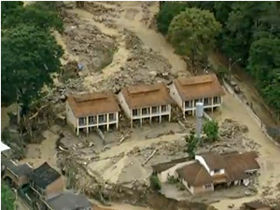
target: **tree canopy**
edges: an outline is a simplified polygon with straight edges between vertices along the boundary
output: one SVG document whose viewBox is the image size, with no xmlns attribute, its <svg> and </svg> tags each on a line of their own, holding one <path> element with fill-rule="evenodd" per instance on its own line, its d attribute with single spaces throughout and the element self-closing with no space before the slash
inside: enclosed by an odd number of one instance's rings
<svg viewBox="0 0 280 210">
<path fill-rule="evenodd" d="M 2 13 L 2 38 L 1 42 L 2 46 L 1 57 L 2 55 L 2 76 L 1 80 L 2 84 L 2 103 L 7 104 L 17 101 L 22 104 L 23 112 L 27 112 L 29 104 L 40 95 L 40 91 L 44 84 L 51 84 L 52 80 L 51 79 L 50 73 L 58 71 L 60 68 L 60 62 L 59 58 L 64 54 L 62 49 L 56 42 L 50 31 L 53 28 L 58 29 L 62 29 L 62 22 L 51 6 L 48 8 L 46 2 L 40 2 L 24 7 L 20 4 L 15 2 L 2 2 L 2 9 L 5 8 L 7 12 Z"/>
<path fill-rule="evenodd" d="M 198 9 L 206 10 L 211 14 L 213 14 L 215 18 L 222 26 L 219 34 L 211 37 L 210 47 L 217 36 L 216 43 L 219 48 L 230 60 L 235 61 L 239 60 L 243 68 L 255 79 L 257 87 L 267 102 L 276 112 L 280 117 L 279 94 L 280 90 L 279 79 L 279 49 L 280 29 L 280 2 L 248 2 L 187 2 L 183 3 L 175 2 L 170 3 L 166 2 L 161 6 L 158 17 L 158 28 L 162 33 L 161 26 L 168 27 L 172 36 L 169 40 L 175 47 L 178 53 L 185 54 L 191 57 L 191 49 L 197 50 L 197 53 L 206 52 L 201 48 L 208 45 L 207 39 L 203 42 L 197 42 L 201 37 L 196 34 L 200 34 L 202 22 L 206 27 L 208 23 L 205 24 L 204 20 L 200 20 L 199 16 L 202 16 Z M 190 30 L 189 25 L 184 25 L 190 18 L 197 22 L 195 27 Z M 189 14 L 182 15 L 182 6 Z M 190 9 L 196 9 L 197 14 L 193 14 Z M 172 22 L 178 22 L 171 28 Z M 169 13 L 165 12 L 170 8 Z"/>
<path fill-rule="evenodd" d="M 203 125 L 203 131 L 206 135 L 207 139 L 208 140 L 212 142 L 218 139 L 219 129 L 218 122 L 217 122 L 213 120 L 207 120 Z"/>
<path fill-rule="evenodd" d="M 221 26 L 215 19 L 214 15 L 208 11 L 195 8 L 187 8 L 185 11 L 181 12 L 174 18 L 169 26 L 168 34 L 168 38 L 175 48 L 179 54 L 188 55 L 193 63 L 194 63 L 197 58 L 203 58 L 207 53 L 210 50 L 215 46 L 215 38 L 218 34 L 221 28 Z"/>
<path fill-rule="evenodd" d="M 10 210 L 14 210 L 15 208 L 14 209 L 15 196 L 13 192 L 11 190 L 6 184 L 2 182 L 1 185 L 1 208 L 3 209 Z"/>
</svg>

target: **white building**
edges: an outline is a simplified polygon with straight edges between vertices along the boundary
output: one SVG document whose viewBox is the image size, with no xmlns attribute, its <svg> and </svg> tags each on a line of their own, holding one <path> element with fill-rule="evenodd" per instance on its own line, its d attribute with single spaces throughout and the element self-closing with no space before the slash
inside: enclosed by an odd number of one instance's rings
<svg viewBox="0 0 280 210">
<path fill-rule="evenodd" d="M 220 154 L 213 152 L 209 152 L 194 156 L 196 161 L 190 161 L 186 163 L 180 163 L 170 168 L 160 172 L 158 176 L 162 181 L 166 181 L 166 177 L 171 176 L 177 177 L 181 180 L 184 185 L 192 194 L 196 194 L 205 192 L 209 191 L 213 191 L 219 186 L 227 186 L 244 184 L 247 187 L 252 180 L 250 175 L 257 172 L 260 167 L 257 161 L 257 156 L 256 152 L 250 152 L 240 153 L 236 152 Z"/>
<path fill-rule="evenodd" d="M 215 74 L 210 74 L 208 75 L 194 76 L 190 77 L 186 77 L 176 78 L 170 86 L 170 94 L 173 99 L 178 105 L 181 109 L 184 115 L 190 113 L 194 115 L 196 108 L 196 102 L 202 102 L 204 105 L 204 109 L 209 109 L 213 111 L 214 108 L 221 106 L 222 102 L 222 95 L 224 95 L 224 92 Z"/>
<path fill-rule="evenodd" d="M 153 120 L 161 122 L 164 117 L 170 122 L 171 116 L 171 106 L 172 100 L 169 94 L 167 87 L 162 83 L 157 84 L 149 85 L 142 84 L 124 88 L 118 95 L 118 99 L 120 104 L 126 115 L 131 121 L 131 126 L 133 126 L 133 123 L 138 122 L 142 125 L 143 121 L 147 120 L 151 123 Z"/>
<path fill-rule="evenodd" d="M 84 130 L 88 134 L 91 129 L 98 128 L 104 128 L 108 130 L 110 127 L 114 127 L 118 128 L 119 116 L 119 107 L 116 99 L 114 94 L 109 92 L 102 93 L 92 93 L 77 95 L 72 95 L 68 96 L 66 103 L 66 109 L 67 123 L 73 127 L 77 135 L 79 135 L 80 130 Z"/>
</svg>

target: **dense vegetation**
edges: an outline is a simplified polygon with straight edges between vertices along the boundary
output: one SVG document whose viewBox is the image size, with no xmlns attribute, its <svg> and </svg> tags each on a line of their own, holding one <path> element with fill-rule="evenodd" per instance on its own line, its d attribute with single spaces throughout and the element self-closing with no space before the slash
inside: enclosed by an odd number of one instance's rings
<svg viewBox="0 0 280 210">
<path fill-rule="evenodd" d="M 12 210 L 16 209 L 14 208 L 15 196 L 13 192 L 11 190 L 6 184 L 2 182 L 1 185 L 1 209 Z"/>
<path fill-rule="evenodd" d="M 203 131 L 206 136 L 206 139 L 209 141 L 213 142 L 217 140 L 219 135 L 219 129 L 218 122 L 214 120 L 206 120 L 204 124 L 203 125 Z"/>
<path fill-rule="evenodd" d="M 178 53 L 181 54 L 186 55 L 190 58 L 193 65 L 195 64 L 197 60 L 201 60 L 206 56 L 207 58 L 207 51 L 213 49 L 215 43 L 215 38 L 219 32 L 221 27 L 219 23 L 215 19 L 212 13 L 206 10 L 202 10 L 195 8 L 188 8 L 184 11 L 175 16 L 172 20 L 169 26 L 168 33 L 168 37 L 170 41 L 173 45 Z"/>
<path fill-rule="evenodd" d="M 190 8 L 196 8 L 201 11 L 197 12 L 196 16 L 200 16 L 203 20 L 203 11 L 206 10 L 214 15 L 215 19 L 222 25 L 222 29 L 217 37 L 211 36 L 211 39 L 216 39 L 218 48 L 227 56 L 232 63 L 239 61 L 239 64 L 255 79 L 257 87 L 267 102 L 279 115 L 280 113 L 280 36 L 280 2 L 189 2 L 166 2 L 161 5 L 157 19 L 157 23 L 159 31 L 166 35 L 172 26 L 171 22 L 181 16 L 183 10 L 190 14 Z M 212 31 L 205 31 L 204 36 L 212 35 Z M 186 51 L 191 50 L 192 45 L 185 45 Z M 196 34 L 198 29 L 194 29 L 193 34 Z M 177 28 L 177 30 L 184 30 L 184 28 Z M 177 27 L 184 27 L 183 25 Z M 214 42 L 215 40 L 210 41 Z"/>
<path fill-rule="evenodd" d="M 1 53 L 2 59 L 2 79 L 1 77 L 2 87 L 1 91 L 2 95 L 2 103 L 6 105 L 15 102 L 21 103 L 22 114 L 26 113 L 31 103 L 40 96 L 40 89 L 46 84 L 52 84 L 51 73 L 56 72 L 60 69 L 60 62 L 59 58 L 62 56 L 63 52 L 60 46 L 56 42 L 51 33 L 51 29 L 62 30 L 62 22 L 58 15 L 54 3 L 48 2 L 39 2 L 33 3 L 27 6 L 23 6 L 22 2 L 4 2 L 1 4 L 2 8 L 1 20 L 2 28 L 2 41 L 1 39 L 2 49 Z"/>
<path fill-rule="evenodd" d="M 195 157 L 196 151 L 199 144 L 201 142 L 199 138 L 196 136 L 194 131 L 191 131 L 190 134 L 185 137 L 185 140 L 187 144 L 187 146 L 186 150 L 189 156 L 189 158 L 194 159 Z"/>
</svg>

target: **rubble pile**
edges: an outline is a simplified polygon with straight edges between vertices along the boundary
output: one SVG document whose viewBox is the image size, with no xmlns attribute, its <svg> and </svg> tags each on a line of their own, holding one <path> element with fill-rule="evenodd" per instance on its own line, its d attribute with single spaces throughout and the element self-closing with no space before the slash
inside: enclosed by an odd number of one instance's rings
<svg viewBox="0 0 280 210">
<path fill-rule="evenodd" d="M 230 152 L 237 151 L 241 152 L 250 151 L 256 151 L 258 150 L 260 146 L 256 142 L 251 139 L 247 138 L 244 134 L 248 133 L 248 127 L 245 125 L 241 125 L 237 122 L 233 120 L 229 119 L 225 119 L 221 125 L 220 128 L 220 136 L 219 140 L 213 143 L 209 144 L 210 143 L 203 144 L 202 148 L 200 149 L 203 151 L 213 151 L 221 153 L 226 152 Z"/>
<path fill-rule="evenodd" d="M 93 197 L 105 203 L 112 200 L 120 200 L 126 201 L 130 203 L 136 203 L 144 199 L 146 193 L 150 191 L 149 187 L 146 183 L 140 182 L 136 179 L 128 182 L 119 182 L 114 184 L 106 181 L 100 176 L 89 169 L 86 163 L 82 164 L 76 155 L 74 159 L 72 155 L 66 157 L 60 158 L 60 165 L 64 173 L 68 175 L 68 179 L 71 182 L 69 186 L 83 192 L 89 196 Z M 132 166 L 129 168 L 125 167 L 122 172 L 122 176 L 124 177 L 127 170 L 135 170 L 134 163 L 135 159 L 129 159 L 128 163 Z M 140 172 L 136 168 L 136 172 Z M 99 164 L 96 161 L 95 164 Z M 125 178 L 130 178 L 129 176 Z"/>
<path fill-rule="evenodd" d="M 116 24 L 114 24 L 114 18 L 120 17 L 119 16 L 119 10 L 118 12 L 115 8 L 109 7 L 105 7 L 105 6 L 100 4 L 97 2 L 85 2 L 85 4 L 84 9 L 94 15 L 93 17 L 95 21 L 101 23 L 110 28 L 116 28 Z"/>
<path fill-rule="evenodd" d="M 152 50 L 143 48 L 140 40 L 134 33 L 126 31 L 126 47 L 130 49 L 132 53 L 127 59 L 125 63 L 118 72 L 114 74 L 105 80 L 99 81 L 92 85 L 93 88 L 101 91 L 106 90 L 112 90 L 113 92 L 117 92 L 124 87 L 130 85 L 142 83 L 151 84 L 156 82 L 160 82 L 169 83 L 176 77 L 169 72 L 171 66 L 168 61 L 158 54 Z"/>
<path fill-rule="evenodd" d="M 112 62 L 114 52 L 117 47 L 115 41 L 115 37 L 103 34 L 98 28 L 88 23 L 77 18 L 77 15 L 71 14 L 66 12 L 63 20 L 65 25 L 64 36 L 67 43 L 67 47 L 69 52 L 73 55 L 79 57 L 78 63 L 83 65 L 82 71 L 96 71 L 101 69 Z"/>
<path fill-rule="evenodd" d="M 153 2 L 143 2 L 143 4 L 141 5 L 143 13 L 143 16 L 141 20 L 145 25 L 150 25 L 151 19 L 150 11 L 149 8 Z"/>
</svg>

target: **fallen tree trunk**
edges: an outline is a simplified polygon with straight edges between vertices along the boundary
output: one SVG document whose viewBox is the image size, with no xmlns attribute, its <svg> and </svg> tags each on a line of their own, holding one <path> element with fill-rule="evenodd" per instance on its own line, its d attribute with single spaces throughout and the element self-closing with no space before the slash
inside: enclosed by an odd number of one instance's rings
<svg viewBox="0 0 280 210">
<path fill-rule="evenodd" d="M 155 149 L 151 154 L 142 164 L 143 167 L 153 156 L 154 156 L 157 151 L 157 149 Z"/>
</svg>

